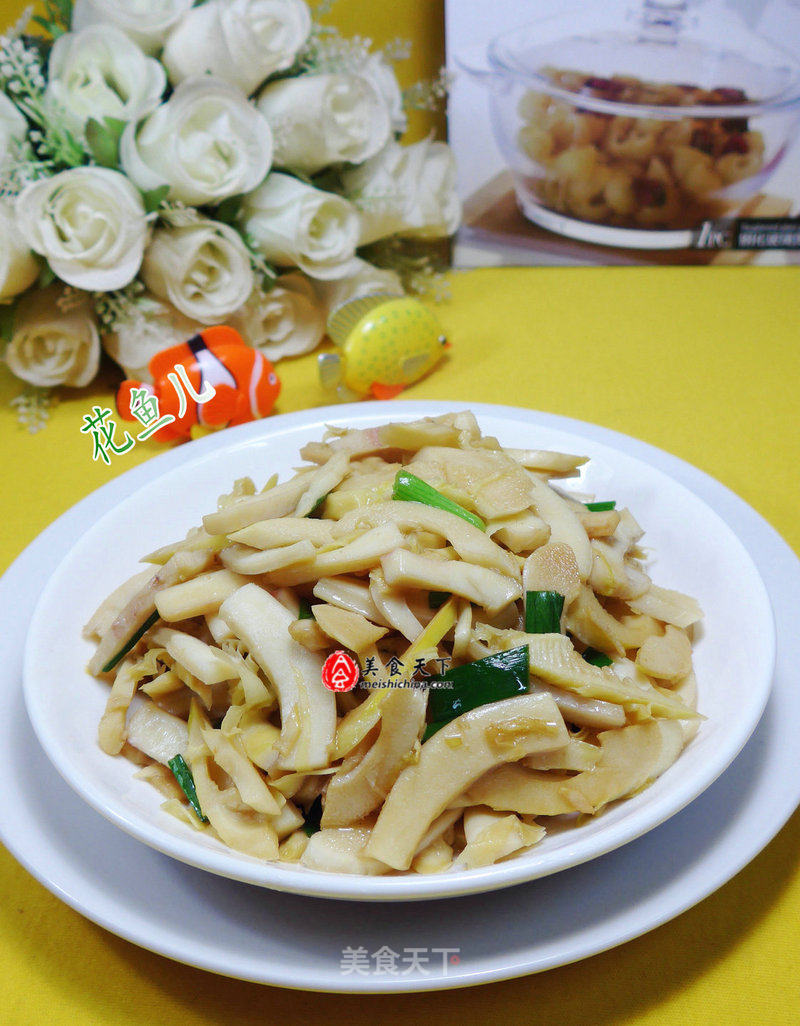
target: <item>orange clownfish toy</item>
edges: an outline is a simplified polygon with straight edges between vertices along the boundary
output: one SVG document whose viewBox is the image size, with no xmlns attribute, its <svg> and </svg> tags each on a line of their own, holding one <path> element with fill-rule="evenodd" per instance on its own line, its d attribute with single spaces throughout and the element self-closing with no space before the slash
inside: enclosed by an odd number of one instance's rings
<svg viewBox="0 0 800 1026">
<path fill-rule="evenodd" d="M 163 442 L 193 437 L 204 429 L 217 429 L 241 424 L 267 416 L 272 410 L 280 389 L 280 382 L 270 362 L 257 350 L 247 345 L 238 332 L 228 326 L 217 326 L 205 329 L 184 343 L 157 353 L 148 364 L 153 380 L 153 385 L 128 379 L 119 388 L 116 400 L 117 409 L 121 419 L 140 422 L 145 428 L 139 438 L 151 437 Z M 163 425 L 150 432 L 157 421 Z"/>
</svg>

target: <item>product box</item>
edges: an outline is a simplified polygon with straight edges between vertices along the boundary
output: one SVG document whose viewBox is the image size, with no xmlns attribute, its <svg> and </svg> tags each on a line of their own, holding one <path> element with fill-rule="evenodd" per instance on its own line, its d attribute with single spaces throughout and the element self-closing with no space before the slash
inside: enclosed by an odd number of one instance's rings
<svg viewBox="0 0 800 1026">
<path fill-rule="evenodd" d="M 588 0 L 566 9 L 555 0 L 448 0 L 446 7 L 447 65 L 451 80 L 448 114 L 449 135 L 458 164 L 465 219 L 455 249 L 456 264 L 783 264 L 800 261 L 800 4 L 797 0 Z"/>
</svg>

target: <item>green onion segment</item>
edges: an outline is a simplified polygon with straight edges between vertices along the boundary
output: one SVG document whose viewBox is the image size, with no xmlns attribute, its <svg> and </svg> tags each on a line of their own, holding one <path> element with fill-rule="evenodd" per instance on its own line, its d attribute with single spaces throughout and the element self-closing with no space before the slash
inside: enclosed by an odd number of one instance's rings
<svg viewBox="0 0 800 1026">
<path fill-rule="evenodd" d="M 452 668 L 443 674 L 429 679 L 428 709 L 432 718 L 423 736 L 423 742 L 456 717 L 474 708 L 529 692 L 529 651 L 526 645 L 511 650 L 497 653 L 471 663 Z"/>
<path fill-rule="evenodd" d="M 525 602 L 525 632 L 531 634 L 560 633 L 561 628 L 560 621 L 564 603 L 564 597 L 561 593 L 553 591 L 527 591 Z"/>
<path fill-rule="evenodd" d="M 401 468 L 396 475 L 393 488 L 393 499 L 404 501 L 415 501 L 457 515 L 485 532 L 486 525 L 478 516 L 468 511 L 457 503 L 443 495 L 436 489 L 405 469 Z"/>
<path fill-rule="evenodd" d="M 321 819 L 323 809 L 321 795 L 318 795 L 309 808 L 305 818 L 305 823 L 302 829 L 310 837 L 321 829 Z"/>
<path fill-rule="evenodd" d="M 142 625 L 118 651 L 101 670 L 102 673 L 110 672 L 137 643 L 143 636 L 156 622 L 159 618 L 158 612 L 154 611 L 145 621 Z"/>
<path fill-rule="evenodd" d="M 168 765 L 198 818 L 204 823 L 208 823 L 208 819 L 202 812 L 197 795 L 194 780 L 191 772 L 182 755 L 178 754 L 168 761 Z"/>
<path fill-rule="evenodd" d="M 589 646 L 582 654 L 583 659 L 587 662 L 598 667 L 604 667 L 612 665 L 613 660 L 606 654 Z"/>
</svg>

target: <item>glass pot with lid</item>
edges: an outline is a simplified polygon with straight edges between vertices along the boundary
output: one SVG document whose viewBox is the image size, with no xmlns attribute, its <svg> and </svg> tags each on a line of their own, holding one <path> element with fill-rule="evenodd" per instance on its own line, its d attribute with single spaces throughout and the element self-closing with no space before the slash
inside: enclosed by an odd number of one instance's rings
<svg viewBox="0 0 800 1026">
<path fill-rule="evenodd" d="M 800 122 L 800 68 L 790 54 L 752 33 L 728 49 L 722 24 L 716 40 L 692 35 L 693 12 L 687 0 L 647 0 L 624 18 L 584 7 L 504 33 L 489 43 L 485 67 L 461 66 L 488 86 L 494 135 L 511 172 L 520 208 L 531 221 L 562 234 L 604 244 L 643 248 L 672 248 L 690 245 L 703 220 L 753 212 L 753 202 L 785 156 Z"/>
</svg>

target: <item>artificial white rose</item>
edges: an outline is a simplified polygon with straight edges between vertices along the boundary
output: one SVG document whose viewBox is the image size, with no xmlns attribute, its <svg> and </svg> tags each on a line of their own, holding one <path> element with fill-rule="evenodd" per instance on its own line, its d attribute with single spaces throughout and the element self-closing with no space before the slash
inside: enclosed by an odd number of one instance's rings
<svg viewBox="0 0 800 1026">
<path fill-rule="evenodd" d="M 187 11 L 193 6 L 194 0 L 75 0 L 72 16 L 71 29 L 76 31 L 95 24 L 112 25 L 120 29 L 147 53 L 155 53 L 161 48 L 167 35 Z"/>
<path fill-rule="evenodd" d="M 0 201 L 0 238 L 2 242 L 0 249 L 0 303 L 8 301 L 32 285 L 39 275 L 39 264 L 17 228 L 13 207 L 4 201 Z"/>
<path fill-rule="evenodd" d="M 111 331 L 103 335 L 101 344 L 110 357 L 121 366 L 127 378 L 153 383 L 148 364 L 154 355 L 162 351 L 184 342 L 200 331 L 203 326 L 198 322 L 186 317 L 168 302 L 158 299 L 151 295 L 145 294 L 138 297 L 129 316 L 117 318 Z"/>
<path fill-rule="evenodd" d="M 274 164 L 312 174 L 332 164 L 344 162 L 359 163 L 380 151 L 389 139 L 391 128 L 389 112 L 383 97 L 367 78 L 347 73 L 305 74 L 266 85 L 257 98 L 257 106 L 272 128 L 274 140 Z"/>
<path fill-rule="evenodd" d="M 382 295 L 401 297 L 406 294 L 398 274 L 388 269 L 379 268 L 357 257 L 350 275 L 345 278 L 335 281 L 317 283 L 316 290 L 325 308 L 328 317 L 346 303 L 372 295 Z"/>
<path fill-rule="evenodd" d="M 141 190 L 150 191 L 166 184 L 170 186 L 169 198 L 191 205 L 216 204 L 229 197 L 251 191 L 265 178 L 272 161 L 272 134 L 268 123 L 235 86 L 207 76 L 182 81 L 167 102 L 156 109 L 139 125 L 130 122 L 123 133 L 120 146 L 120 159 L 124 171 Z"/>
<path fill-rule="evenodd" d="M 273 362 L 285 357 L 299 355 L 313 350 L 321 341 L 325 331 L 325 314 L 313 286 L 302 274 L 295 272 L 280 276 L 270 291 L 265 291 L 257 284 L 244 306 L 229 319 L 229 323 L 240 332 L 246 341 Z"/>
<path fill-rule="evenodd" d="M 106 116 L 127 122 L 142 116 L 157 106 L 166 85 L 166 75 L 161 63 L 148 57 L 125 33 L 111 25 L 94 25 L 77 32 L 66 33 L 55 40 L 48 63 L 47 103 L 56 107 L 69 128 L 78 136 L 82 136 L 86 122 L 91 118 L 101 121 Z"/>
<path fill-rule="evenodd" d="M 21 298 L 15 314 L 13 335 L 5 351 L 5 362 L 16 376 L 36 386 L 49 388 L 64 385 L 76 387 L 86 386 L 94 377 L 99 367 L 100 347 L 98 330 L 89 296 L 77 294 L 66 295 L 60 286 L 54 285 Z"/>
<path fill-rule="evenodd" d="M 308 37 L 311 26 L 311 16 L 305 0 L 210 0 L 204 4 L 191 10 L 172 32 L 167 40 L 162 56 L 171 82 L 176 84 L 191 76 L 207 72 L 236 86 L 248 96 L 273 73 L 289 68 Z"/>
<path fill-rule="evenodd" d="M 461 221 L 461 205 L 456 189 L 455 160 L 447 144 L 424 139 L 418 143 L 405 147 L 393 140 L 377 155 L 343 176 L 345 195 L 351 198 L 361 214 L 361 228 L 360 245 L 391 235 L 398 234 L 427 238 L 445 237 L 453 234 Z"/>
<path fill-rule="evenodd" d="M 88 291 L 111 291 L 128 285 L 138 273 L 149 231 L 141 195 L 125 176 L 113 170 L 91 166 L 71 169 L 29 184 L 16 199 L 17 224 L 24 239 L 33 250 L 46 258 L 54 273 L 66 283 Z"/>
<path fill-rule="evenodd" d="M 359 74 L 369 80 L 381 95 L 390 114 L 392 132 L 402 134 L 407 129 L 407 116 L 404 108 L 402 92 L 393 67 L 379 51 L 370 55 L 359 70 Z"/>
<path fill-rule="evenodd" d="M 165 227 L 157 230 L 145 254 L 142 269 L 142 278 L 150 290 L 158 297 L 166 299 L 186 316 L 204 324 L 219 323 L 245 303 L 253 289 L 254 279 L 249 253 L 237 232 L 228 225 L 208 220 L 181 227 Z"/>
<path fill-rule="evenodd" d="M 16 106 L 4 93 L 0 91 L 0 166 L 13 141 L 20 142 L 24 139 L 27 133 L 27 122 Z"/>
<path fill-rule="evenodd" d="M 340 196 L 319 190 L 292 177 L 273 172 L 259 188 L 245 197 L 240 215 L 243 229 L 266 260 L 277 265 L 298 267 L 313 278 L 331 279 L 345 277 L 352 269 L 359 233 L 359 217 L 354 207 Z"/>
</svg>

